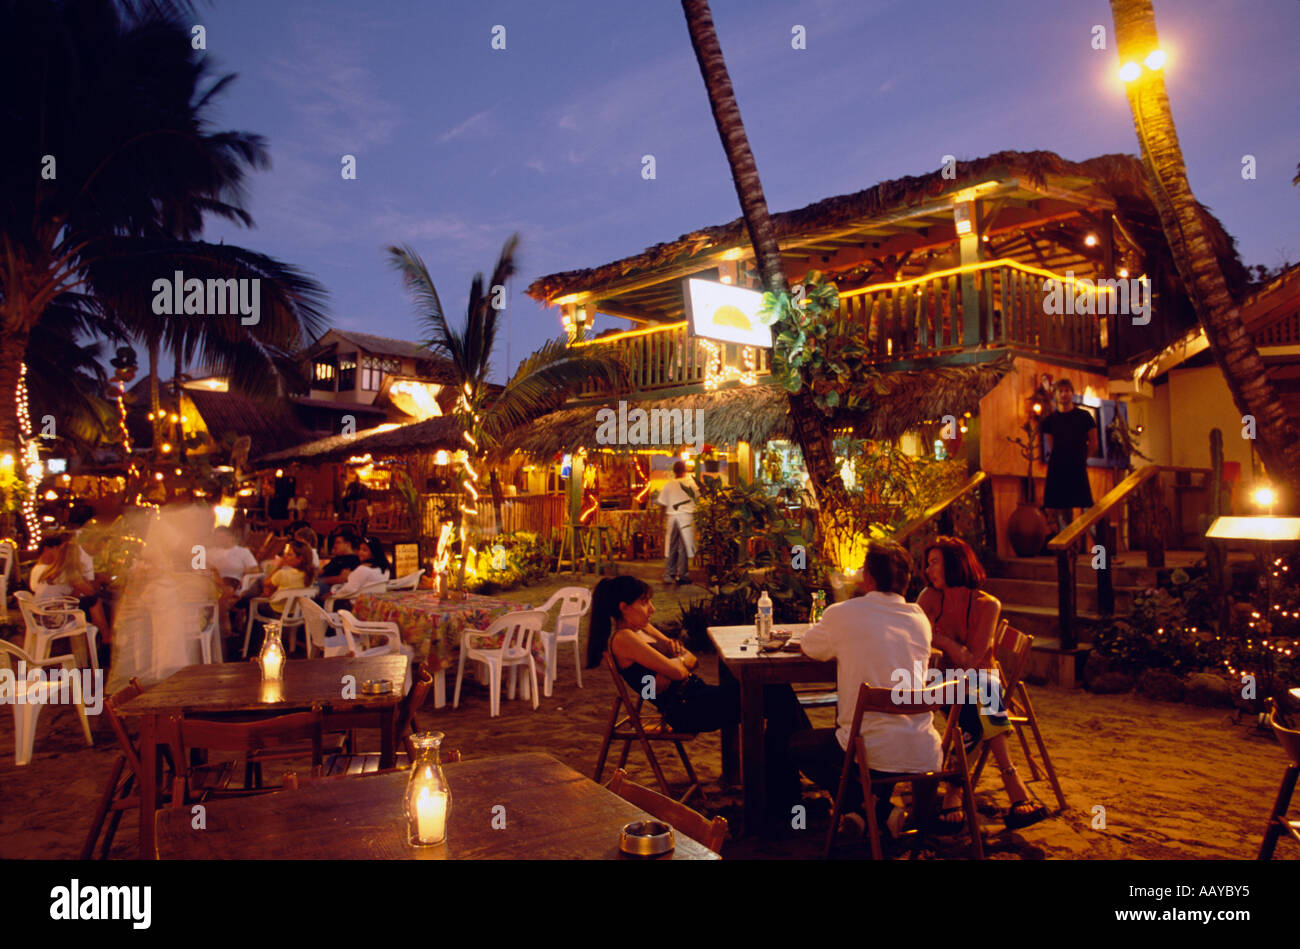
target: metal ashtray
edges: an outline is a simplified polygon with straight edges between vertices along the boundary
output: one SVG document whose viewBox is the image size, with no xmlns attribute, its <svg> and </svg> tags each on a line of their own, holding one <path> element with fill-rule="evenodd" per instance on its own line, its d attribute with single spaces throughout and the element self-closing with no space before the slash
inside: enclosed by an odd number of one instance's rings
<svg viewBox="0 0 1300 949">
<path fill-rule="evenodd" d="M 393 689 L 392 681 L 388 679 L 380 679 L 376 680 L 364 680 L 361 686 L 361 693 L 369 695 L 381 695 L 391 693 Z"/>
<path fill-rule="evenodd" d="M 635 856 L 654 856 L 673 851 L 675 844 L 672 828 L 668 824 L 654 820 L 630 822 L 623 827 L 620 839 L 620 851 Z"/>
</svg>

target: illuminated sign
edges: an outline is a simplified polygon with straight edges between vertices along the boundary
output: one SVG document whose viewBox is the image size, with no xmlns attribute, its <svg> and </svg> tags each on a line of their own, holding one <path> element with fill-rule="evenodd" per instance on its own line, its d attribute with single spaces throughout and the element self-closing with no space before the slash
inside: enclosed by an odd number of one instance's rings
<svg viewBox="0 0 1300 949">
<path fill-rule="evenodd" d="M 747 346 L 770 348 L 772 344 L 771 328 L 760 321 L 758 314 L 762 299 L 762 292 L 690 277 L 686 282 L 684 297 L 688 322 L 696 336 Z"/>
</svg>

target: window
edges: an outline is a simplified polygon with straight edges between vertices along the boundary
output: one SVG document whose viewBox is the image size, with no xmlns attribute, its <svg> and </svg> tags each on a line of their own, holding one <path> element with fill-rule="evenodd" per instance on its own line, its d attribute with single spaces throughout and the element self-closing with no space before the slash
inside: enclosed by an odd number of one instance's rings
<svg viewBox="0 0 1300 949">
<path fill-rule="evenodd" d="M 356 390 L 356 371 L 357 365 L 356 354 L 348 356 L 340 356 L 338 364 L 338 391 L 342 392 Z"/>
<path fill-rule="evenodd" d="M 378 391 L 382 386 L 383 379 L 386 374 L 397 372 L 400 368 L 400 362 L 395 359 L 383 359 L 376 357 L 363 357 L 362 362 L 361 389 L 367 391 Z"/>
<path fill-rule="evenodd" d="M 337 373 L 336 368 L 332 360 L 319 360 L 314 362 L 313 369 L 313 388 L 333 390 Z"/>
</svg>

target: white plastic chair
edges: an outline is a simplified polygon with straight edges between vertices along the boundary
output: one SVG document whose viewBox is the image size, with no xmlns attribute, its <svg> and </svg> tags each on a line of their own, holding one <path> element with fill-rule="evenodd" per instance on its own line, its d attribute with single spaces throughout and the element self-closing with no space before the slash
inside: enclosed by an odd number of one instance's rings
<svg viewBox="0 0 1300 949">
<path fill-rule="evenodd" d="M 339 599 L 350 600 L 354 597 L 363 594 L 384 593 L 388 591 L 388 579 L 377 581 L 362 587 L 352 593 L 339 596 L 339 592 L 346 584 L 337 584 L 332 587 L 330 595 L 325 598 L 324 607 L 326 611 L 333 612 L 335 603 Z"/>
<path fill-rule="evenodd" d="M 306 630 L 307 652 L 309 659 L 316 651 L 326 658 L 350 655 L 352 647 L 351 641 L 347 635 L 341 620 L 337 614 L 328 612 L 309 598 L 301 598 L 299 603 Z"/>
<path fill-rule="evenodd" d="M 205 600 L 183 600 L 182 607 L 191 612 L 192 618 L 189 628 L 193 630 L 192 637 L 198 641 L 201 653 L 202 663 L 207 664 L 216 663 L 225 663 L 219 615 L 220 611 L 219 601 L 212 599 Z"/>
<path fill-rule="evenodd" d="M 77 608 L 79 601 L 74 597 L 49 597 L 39 600 L 29 591 L 16 591 L 14 595 L 24 619 L 25 629 L 23 651 L 40 661 L 49 658 L 52 645 L 56 640 L 63 638 L 74 639 L 84 637 L 86 641 L 91 667 L 98 670 L 97 644 L 98 628 L 93 624 L 87 623 L 84 612 Z"/>
<path fill-rule="evenodd" d="M 257 597 L 250 601 L 248 619 L 242 653 L 244 657 L 248 656 L 252 630 L 255 621 L 281 623 L 282 632 L 292 635 L 285 646 L 288 655 L 292 653 L 296 647 L 297 632 L 304 624 L 299 606 L 300 598 L 310 599 L 316 592 L 314 588 L 295 588 L 277 591 L 271 598 Z M 283 612 L 278 614 L 268 606 L 272 603 L 284 603 Z"/>
<path fill-rule="evenodd" d="M 582 688 L 581 663 L 579 640 L 580 619 L 589 612 L 591 605 L 591 592 L 584 587 L 573 586 L 560 589 L 539 609 L 546 614 L 558 603 L 560 608 L 555 630 L 541 629 L 541 635 L 546 657 L 544 695 L 551 697 L 557 672 L 558 656 L 558 646 L 562 643 L 573 643 L 574 649 L 575 669 L 578 687 Z"/>
<path fill-rule="evenodd" d="M 70 655 L 39 659 L 13 644 L 0 638 L 0 668 L 8 664 L 13 675 L 15 693 L 12 700 L 15 732 L 15 763 L 19 766 L 30 764 L 38 717 L 46 704 L 54 704 L 57 700 L 55 693 L 57 686 L 48 681 L 32 682 L 19 675 L 16 666 L 19 661 L 25 662 L 27 669 L 60 667 L 65 671 L 79 675 L 74 656 Z M 77 697 L 76 705 L 87 744 L 93 746 L 93 739 L 84 703 L 84 696 L 78 687 L 70 693 Z"/>
<path fill-rule="evenodd" d="M 341 622 L 349 648 L 349 654 L 356 657 L 363 657 L 402 654 L 408 658 L 407 669 L 404 685 L 404 694 L 411 689 L 411 667 L 415 656 L 414 648 L 402 641 L 400 630 L 396 623 L 384 621 L 361 621 L 351 611 L 341 610 L 336 614 Z M 445 671 L 435 674 L 435 693 L 442 696 L 445 705 Z M 385 641 L 378 645 L 366 645 L 377 638 Z"/>
<path fill-rule="evenodd" d="M 520 666 L 527 666 L 529 677 L 524 681 L 525 698 L 531 697 L 534 710 L 539 706 L 536 667 L 532 652 L 532 642 L 545 620 L 545 613 L 539 610 L 513 611 L 495 620 L 487 630 L 466 630 L 462 633 L 453 707 L 458 707 L 466 660 L 483 662 L 489 670 L 490 716 L 497 717 L 500 712 L 501 679 L 504 666 L 511 669 L 508 698 L 515 699 L 517 674 Z M 501 644 L 495 647 L 480 647 L 478 643 L 486 643 L 498 633 L 504 633 Z"/>
<path fill-rule="evenodd" d="M 12 542 L 4 541 L 0 546 L 0 623 L 7 623 L 9 619 L 8 602 L 9 588 L 14 575 L 17 558 L 16 548 Z"/>
<path fill-rule="evenodd" d="M 387 589 L 389 592 L 405 590 L 414 590 L 418 588 L 419 582 L 425 572 L 424 568 L 404 576 L 387 582 Z"/>
</svg>

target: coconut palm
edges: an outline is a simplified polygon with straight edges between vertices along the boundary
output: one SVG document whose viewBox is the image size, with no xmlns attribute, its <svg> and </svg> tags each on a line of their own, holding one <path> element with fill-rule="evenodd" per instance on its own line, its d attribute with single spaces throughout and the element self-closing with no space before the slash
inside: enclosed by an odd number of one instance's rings
<svg viewBox="0 0 1300 949">
<path fill-rule="evenodd" d="M 753 155 L 746 134 L 707 0 L 682 0 L 687 26 L 731 173 L 762 280 L 767 290 L 774 293 L 787 292 L 788 284 L 783 263 Z M 844 490 L 838 467 L 835 463 L 831 433 L 825 417 L 816 407 L 811 391 L 805 386 L 789 396 L 794 432 L 823 511 L 836 508 Z"/>
<path fill-rule="evenodd" d="M 1272 477 L 1291 484 L 1287 505 L 1294 506 L 1300 494 L 1300 442 L 1245 325 L 1211 245 L 1203 210 L 1190 188 L 1161 70 L 1144 67 L 1138 77 L 1127 84 L 1127 93 L 1142 154 L 1152 185 L 1152 194 L 1174 260 L 1239 413 L 1256 419 L 1258 450 Z M 1111 0 L 1117 49 L 1121 63 L 1142 63 L 1159 45 L 1151 0 Z"/>
<path fill-rule="evenodd" d="M 430 349 L 446 358 L 451 367 L 452 383 L 460 393 L 455 412 L 468 437 L 465 446 L 474 478 L 487 466 L 498 534 L 503 530 L 502 497 L 496 467 L 483 464 L 507 433 L 560 406 L 566 397 L 591 379 L 621 385 L 625 370 L 615 358 L 596 347 L 569 347 L 564 339 L 552 340 L 523 360 L 503 388 L 489 382 L 504 307 L 498 309 L 506 283 L 514 272 L 518 234 L 507 239 L 486 285 L 482 273 L 476 273 L 471 282 L 465 322 L 459 329 L 450 324 L 433 280 L 420 256 L 410 247 L 391 246 L 386 250 L 391 264 L 400 274 L 414 300 Z M 474 502 L 466 495 L 472 511 Z"/>
<path fill-rule="evenodd" d="M 232 370 L 232 386 L 256 393 L 274 391 L 279 358 L 321 327 L 322 288 L 289 266 L 241 248 L 195 241 L 208 214 L 248 226 L 252 220 L 242 207 L 245 172 L 268 164 L 265 144 L 258 135 L 209 129 L 210 104 L 234 77 L 211 81 L 209 65 L 193 48 L 181 7 L 163 0 L 120 5 L 109 1 L 8 0 L 0 8 L 0 76 L 6 96 L 6 140 L 15 144 L 0 150 L 0 448 L 13 451 L 20 435 L 15 402 L 21 363 L 29 355 L 34 332 L 56 305 L 73 307 L 86 322 L 99 322 L 109 337 L 185 338 L 217 367 Z M 261 323 L 245 327 L 237 316 L 157 317 L 151 309 L 152 282 L 177 270 L 195 278 L 261 278 Z"/>
</svg>

